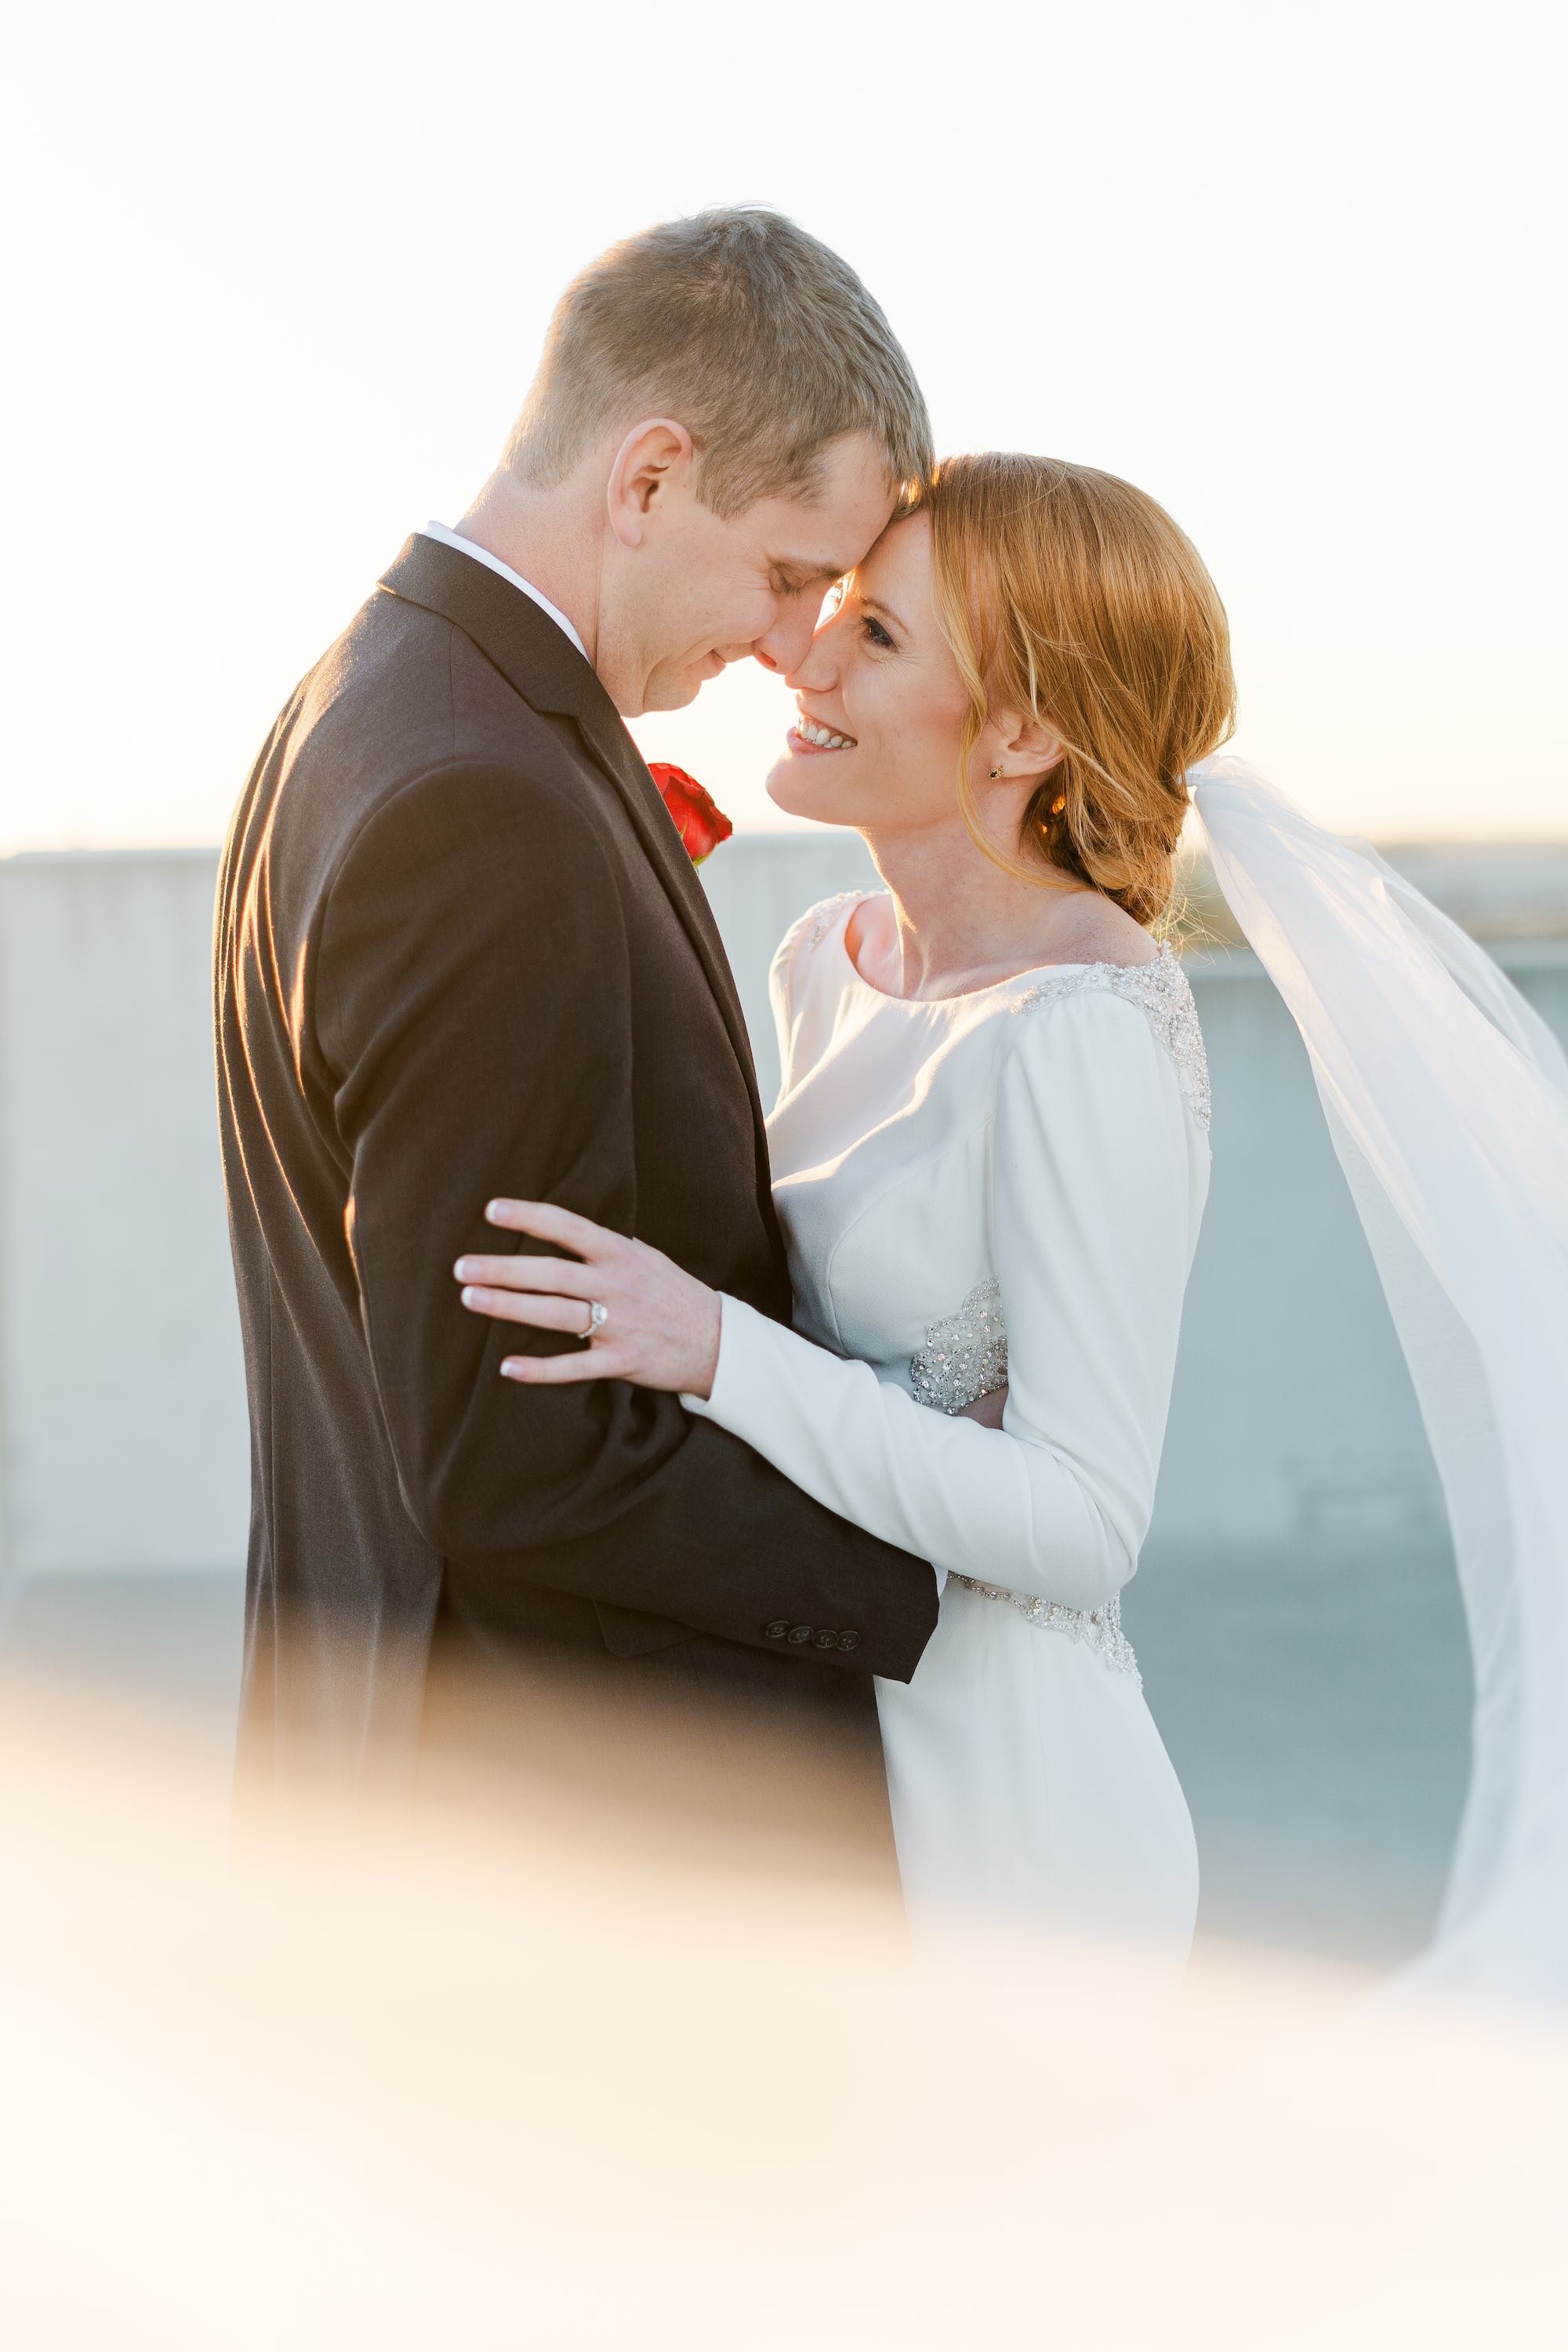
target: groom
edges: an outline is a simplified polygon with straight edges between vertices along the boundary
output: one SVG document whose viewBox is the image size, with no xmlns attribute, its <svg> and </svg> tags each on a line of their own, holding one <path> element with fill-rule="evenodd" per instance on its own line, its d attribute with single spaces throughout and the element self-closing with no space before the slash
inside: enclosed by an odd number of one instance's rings
<svg viewBox="0 0 1568 2352">
<path fill-rule="evenodd" d="M 784 218 L 729 209 L 659 226 L 612 248 L 566 290 L 504 457 L 458 525 L 417 532 L 279 715 L 237 809 L 224 856 L 215 953 L 221 1125 L 250 1400 L 254 1466 L 241 1762 L 252 1782 L 323 1772 L 357 1787 L 462 1744 L 479 1678 L 530 1771 L 580 1795 L 562 1739 L 577 1706 L 628 1731 L 622 1793 L 647 1779 L 648 1693 L 688 1748 L 685 1785 L 742 1809 L 748 1739 L 835 1759 L 818 1789 L 825 1836 L 853 1778 L 878 1775 L 872 1675 L 908 1680 L 937 1619 L 931 1569 L 840 1520 L 677 1400 L 615 1383 L 522 1389 L 497 1373 L 517 1334 L 464 1313 L 450 1276 L 458 1255 L 500 1246 L 482 1213 L 493 1194 L 557 1202 L 654 1244 L 710 1283 L 784 1320 L 791 1304 L 752 1066 L 733 982 L 702 891 L 623 718 L 686 705 L 728 662 L 750 656 L 783 674 L 804 656 L 826 587 L 861 560 L 931 457 L 924 402 L 881 312 L 844 262 Z"/>
</svg>

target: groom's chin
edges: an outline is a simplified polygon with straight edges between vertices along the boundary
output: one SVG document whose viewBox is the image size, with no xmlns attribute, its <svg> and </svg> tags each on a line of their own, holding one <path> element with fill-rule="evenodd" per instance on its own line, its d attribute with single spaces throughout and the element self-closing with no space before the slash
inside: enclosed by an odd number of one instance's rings
<svg viewBox="0 0 1568 2352">
<path fill-rule="evenodd" d="M 693 660 L 658 667 L 646 682 L 641 707 L 643 712 L 668 711 L 687 708 L 696 699 L 703 685 L 719 676 L 727 666 L 723 656 L 711 651 Z"/>
<path fill-rule="evenodd" d="M 649 679 L 645 688 L 640 707 L 641 713 L 670 711 L 689 707 L 698 697 L 703 679 L 690 673 L 659 672 Z"/>
</svg>

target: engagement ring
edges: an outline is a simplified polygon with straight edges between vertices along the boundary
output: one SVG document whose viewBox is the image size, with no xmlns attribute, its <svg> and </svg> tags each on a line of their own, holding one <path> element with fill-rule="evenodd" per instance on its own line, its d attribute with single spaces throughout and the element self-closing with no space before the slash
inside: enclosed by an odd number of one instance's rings
<svg viewBox="0 0 1568 2352">
<path fill-rule="evenodd" d="M 605 1305 L 595 1300 L 589 1300 L 589 1319 L 582 1337 L 591 1340 L 605 1328 L 609 1318 L 609 1310 Z"/>
</svg>

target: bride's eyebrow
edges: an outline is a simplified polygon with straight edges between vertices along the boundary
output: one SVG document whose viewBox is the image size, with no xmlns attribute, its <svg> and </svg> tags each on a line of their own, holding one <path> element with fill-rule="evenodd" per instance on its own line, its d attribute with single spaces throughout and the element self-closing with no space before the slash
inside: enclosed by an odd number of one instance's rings
<svg viewBox="0 0 1568 2352">
<path fill-rule="evenodd" d="M 857 600 L 863 607 L 878 614 L 893 625 L 894 628 L 907 635 L 909 631 L 900 615 L 889 606 L 880 600 L 858 592 Z"/>
</svg>

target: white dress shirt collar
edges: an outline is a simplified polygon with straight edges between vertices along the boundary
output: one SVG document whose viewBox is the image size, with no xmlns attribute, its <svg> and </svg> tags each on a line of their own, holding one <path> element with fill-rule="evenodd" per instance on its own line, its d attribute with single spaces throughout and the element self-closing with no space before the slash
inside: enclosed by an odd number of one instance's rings
<svg viewBox="0 0 1568 2352">
<path fill-rule="evenodd" d="M 572 622 L 544 593 L 488 550 L 433 520 L 423 526 L 420 533 L 485 565 L 534 602 L 563 632 L 584 659 L 589 659 L 583 640 Z"/>
</svg>

